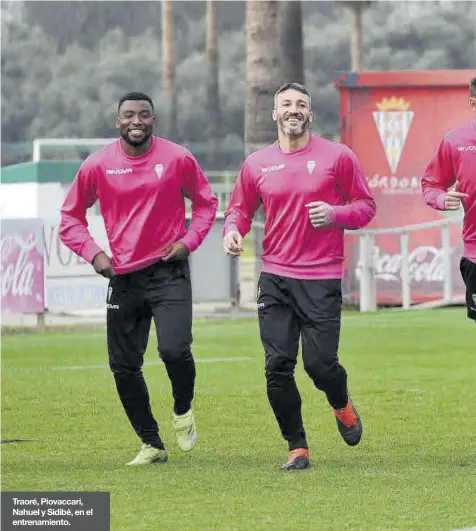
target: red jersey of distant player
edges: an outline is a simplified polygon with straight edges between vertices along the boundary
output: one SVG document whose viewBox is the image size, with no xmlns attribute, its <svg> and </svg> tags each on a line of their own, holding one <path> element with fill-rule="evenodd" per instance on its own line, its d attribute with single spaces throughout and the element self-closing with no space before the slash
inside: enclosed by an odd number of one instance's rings
<svg viewBox="0 0 476 531">
<path fill-rule="evenodd" d="M 120 274 L 142 269 L 155 262 L 165 255 L 164 249 L 173 242 L 182 241 L 192 253 L 201 243 L 215 220 L 218 202 L 206 178 L 192 154 L 185 148 L 165 139 L 153 135 L 151 148 L 142 156 L 132 157 L 125 153 L 119 139 L 93 153 L 83 163 L 67 195 L 61 211 L 60 237 L 63 243 L 89 262 L 102 250 L 94 241 L 87 228 L 86 211 L 98 199 L 112 254 L 115 273 Z M 187 231 L 186 224 L 184 195 L 192 201 L 192 219 Z"/>
<path fill-rule="evenodd" d="M 355 152 L 369 181 L 369 185 L 377 204 L 377 214 L 368 229 L 390 229 L 444 219 L 445 214 L 428 207 L 422 200 L 421 181 L 426 167 L 444 133 L 472 118 L 467 103 L 468 79 L 474 74 L 474 70 L 452 71 L 362 72 L 345 74 L 335 80 L 340 92 L 340 129 L 342 141 Z M 409 231 L 409 268 L 412 302 L 422 302 L 442 297 L 445 276 L 441 228 L 437 227 Z M 401 282 L 402 254 L 400 234 L 379 234 L 374 236 L 374 260 L 377 285 L 377 299 L 379 304 L 398 304 L 401 300 Z M 358 299 L 361 268 L 358 239 L 350 234 L 346 236 L 346 254 L 344 284 L 347 294 Z M 459 269 L 459 257 L 462 246 L 459 226 L 450 224 L 450 245 L 453 250 L 452 267 L 455 272 Z M 459 275 L 453 274 L 453 294 L 464 293 L 464 287 Z"/>
<path fill-rule="evenodd" d="M 464 244 L 463 255 L 476 263 L 476 119 L 471 122 L 456 128 L 445 135 L 427 168 L 421 183 L 425 202 L 428 205 L 437 210 L 444 210 L 446 191 L 458 181 L 459 185 L 459 191 L 468 195 L 467 199 L 462 200 L 463 207 L 465 212 L 463 224 L 462 238 Z"/>
<path fill-rule="evenodd" d="M 225 216 L 226 220 L 223 235 L 234 229 L 244 236 L 250 231 L 253 215 L 262 203 L 266 218 L 261 271 L 298 279 L 321 279 L 342 278 L 342 264 L 344 257 L 344 229 L 359 229 L 368 224 L 375 214 L 376 206 L 359 163 L 353 152 L 345 145 L 329 141 L 312 134 L 307 147 L 288 153 L 282 152 L 277 142 L 248 156 L 243 164 L 233 190 Z M 322 201 L 335 207 L 335 218 L 331 225 L 316 230 L 310 222 L 306 204 L 315 201 Z"/>
</svg>

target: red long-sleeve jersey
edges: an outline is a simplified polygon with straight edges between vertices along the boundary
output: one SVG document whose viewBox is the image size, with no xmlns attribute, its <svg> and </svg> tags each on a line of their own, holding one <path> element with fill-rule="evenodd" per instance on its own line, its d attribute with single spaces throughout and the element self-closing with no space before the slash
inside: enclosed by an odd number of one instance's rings
<svg viewBox="0 0 476 531">
<path fill-rule="evenodd" d="M 470 196 L 462 201 L 465 214 L 464 216 L 462 236 L 464 244 L 463 255 L 472 261 L 476 261 L 476 119 L 469 123 L 458 127 L 446 134 L 426 169 L 422 182 L 422 189 L 425 203 L 437 210 L 444 210 L 445 206 L 444 198 L 448 189 L 458 180 L 460 184 L 460 191 Z"/>
<path fill-rule="evenodd" d="M 103 217 L 112 255 L 115 273 L 119 274 L 141 269 L 155 262 L 165 255 L 164 249 L 173 242 L 182 241 L 192 253 L 202 242 L 208 233 L 215 219 L 218 202 L 206 178 L 192 154 L 185 148 L 160 137 L 153 136 L 150 149 L 143 156 L 131 157 L 125 153 L 120 139 L 94 152 L 83 162 L 63 204 L 59 234 L 62 242 L 76 253 L 89 262 L 102 250 L 96 243 L 89 232 L 86 217 L 86 210 L 99 199 L 101 213 Z M 186 225 L 184 196 L 192 201 L 192 219 L 187 231 Z"/>
<path fill-rule="evenodd" d="M 347 146 L 329 141 L 312 134 L 307 147 L 291 153 L 283 153 L 277 143 L 251 154 L 245 161 L 235 184 L 226 214 L 225 234 L 234 229 L 244 236 L 250 231 L 253 215 L 262 203 L 266 220 L 264 231 L 262 262 L 264 272 L 301 279 L 341 278 L 344 255 L 344 229 L 360 229 L 370 222 L 376 213 L 376 205 L 356 156 Z M 333 207 L 333 221 L 329 226 L 317 229 L 312 226 L 306 204 L 315 201 L 323 201 Z"/>
</svg>

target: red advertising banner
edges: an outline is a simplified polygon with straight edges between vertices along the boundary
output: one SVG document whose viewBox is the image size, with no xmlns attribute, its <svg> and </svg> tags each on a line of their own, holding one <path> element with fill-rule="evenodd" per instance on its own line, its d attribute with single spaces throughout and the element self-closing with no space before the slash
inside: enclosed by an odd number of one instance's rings
<svg viewBox="0 0 476 531">
<path fill-rule="evenodd" d="M 434 210 L 424 204 L 421 192 L 421 179 L 428 163 L 445 133 L 453 128 L 470 121 L 474 117 L 468 104 L 469 82 L 475 71 L 466 70 L 444 71 L 365 72 L 345 74 L 334 80 L 340 92 L 340 123 L 341 141 L 349 146 L 359 158 L 377 204 L 377 216 L 367 228 L 393 228 L 444 219 L 445 214 Z M 443 298 L 441 227 L 409 232 L 409 250 L 408 263 L 411 275 L 411 289 L 412 303 Z M 401 304 L 401 263 L 400 240 L 394 233 L 375 236 L 374 261 L 377 279 L 377 304 Z M 348 235 L 347 240 L 344 287 L 351 299 L 358 299 L 359 285 L 358 238 Z M 462 247 L 460 224 L 450 224 L 450 236 L 453 288 L 455 295 L 463 295 L 464 287 L 459 274 L 459 262 Z"/>
<path fill-rule="evenodd" d="M 25 313 L 41 313 L 45 307 L 45 277 L 44 262 L 42 220 L 38 219 L 27 219 L 23 220 L 2 220 L 1 229 L 1 294 L 2 312 Z"/>
</svg>

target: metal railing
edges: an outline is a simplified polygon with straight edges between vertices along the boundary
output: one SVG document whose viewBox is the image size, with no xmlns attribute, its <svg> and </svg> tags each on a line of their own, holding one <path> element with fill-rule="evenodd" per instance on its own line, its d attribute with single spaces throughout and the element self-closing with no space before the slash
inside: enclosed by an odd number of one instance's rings
<svg viewBox="0 0 476 531">
<path fill-rule="evenodd" d="M 452 251 L 450 237 L 450 225 L 461 225 L 462 221 L 459 217 L 441 220 L 421 223 L 395 228 L 382 228 L 350 231 L 345 231 L 346 235 L 359 237 L 359 252 L 358 250 L 360 268 L 359 289 L 359 303 L 361 312 L 375 311 L 377 307 L 377 273 L 374 240 L 374 236 L 391 234 L 400 235 L 401 267 L 400 271 L 402 308 L 406 310 L 412 306 L 411 286 L 410 255 L 409 236 L 410 232 L 441 227 L 441 244 L 442 266 L 444 274 L 443 282 L 442 297 L 439 301 L 434 301 L 442 304 L 455 302 L 453 290 L 453 284 Z M 264 223 L 260 221 L 254 221 L 253 226 L 255 230 L 257 273 L 259 275 L 260 263 L 259 245 L 261 245 Z"/>
<path fill-rule="evenodd" d="M 409 233 L 415 231 L 426 229 L 441 227 L 441 244 L 444 276 L 443 285 L 442 302 L 451 303 L 453 299 L 453 282 L 451 258 L 452 251 L 450 241 L 450 224 L 461 224 L 461 219 L 455 218 L 428 222 L 396 228 L 385 228 L 353 231 L 348 234 L 359 235 L 359 255 L 361 267 L 360 278 L 360 312 L 375 311 L 377 307 L 376 271 L 374 259 L 374 236 L 386 234 L 400 234 L 401 268 L 401 290 L 402 308 L 408 310 L 411 306 L 411 282 L 409 264 Z"/>
</svg>

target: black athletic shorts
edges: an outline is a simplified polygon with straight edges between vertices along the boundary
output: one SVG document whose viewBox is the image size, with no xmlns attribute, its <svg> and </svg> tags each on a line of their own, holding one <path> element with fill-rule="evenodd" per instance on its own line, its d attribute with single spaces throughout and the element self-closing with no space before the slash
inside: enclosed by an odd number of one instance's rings
<svg viewBox="0 0 476 531">
<path fill-rule="evenodd" d="M 467 314 L 468 318 L 472 319 L 476 321 L 476 263 L 464 257 L 460 261 L 460 269 L 462 277 L 466 287 L 466 296 Z"/>
</svg>

